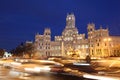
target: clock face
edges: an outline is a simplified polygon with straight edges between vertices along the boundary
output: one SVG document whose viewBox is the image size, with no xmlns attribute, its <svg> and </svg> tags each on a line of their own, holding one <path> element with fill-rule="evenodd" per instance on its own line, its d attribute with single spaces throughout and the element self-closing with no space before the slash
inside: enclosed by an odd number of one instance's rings
<svg viewBox="0 0 120 80">
<path fill-rule="evenodd" d="M 67 19 L 71 20 L 73 18 L 70 17 Z"/>
</svg>

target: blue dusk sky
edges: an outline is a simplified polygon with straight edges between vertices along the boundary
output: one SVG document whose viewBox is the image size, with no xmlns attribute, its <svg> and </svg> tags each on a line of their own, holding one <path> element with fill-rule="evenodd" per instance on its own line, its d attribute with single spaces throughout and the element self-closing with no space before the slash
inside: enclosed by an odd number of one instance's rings
<svg viewBox="0 0 120 80">
<path fill-rule="evenodd" d="M 110 35 L 120 35 L 120 0 L 0 0 L 0 48 L 5 48 L 3 49 L 9 50 L 13 49 L 22 42 L 23 42 L 27 41 L 25 40 L 34 41 L 35 34 L 38 32 L 41 34 L 43 34 L 45 28 L 50 28 L 52 33 L 52 40 L 53 40 L 55 35 L 61 35 L 62 32 L 65 27 L 66 23 L 66 19 L 67 13 L 74 13 L 74 14 L 76 18 L 76 26 L 78 29 L 80 34 L 85 33 L 86 33 L 87 36 L 87 24 L 90 23 L 95 23 L 97 30 L 102 24 L 103 28 L 107 28 L 108 26 Z"/>
</svg>

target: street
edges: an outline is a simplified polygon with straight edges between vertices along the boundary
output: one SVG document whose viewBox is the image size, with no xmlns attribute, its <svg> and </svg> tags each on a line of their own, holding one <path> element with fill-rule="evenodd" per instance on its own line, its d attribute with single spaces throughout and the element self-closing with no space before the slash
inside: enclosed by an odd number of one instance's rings
<svg viewBox="0 0 120 80">
<path fill-rule="evenodd" d="M 67 75 L 63 74 L 49 73 L 43 74 L 38 74 L 40 75 L 36 74 L 28 75 L 30 74 L 26 75 L 28 74 L 19 75 L 21 74 L 18 72 L 12 72 L 11 69 L 3 68 L 5 67 L 0 66 L 0 80 L 67 80 L 65 79 L 72 80 L 83 80 L 85 79 L 81 77 L 77 77 L 70 75 L 69 75 L 65 74 Z M 90 79 L 86 79 L 84 80 L 88 80 Z"/>
<path fill-rule="evenodd" d="M 6 60 L 2 60 L 1 58 L 0 67 L 0 80 L 67 80 L 65 79 L 72 80 L 104 80 L 120 80 L 120 75 L 119 77 L 120 71 L 120 62 L 119 58 L 114 58 L 110 59 L 110 58 L 108 59 L 92 60 L 91 64 L 90 64 L 83 62 L 77 62 L 73 60 L 61 60 L 61 62 L 59 65 L 57 62 L 46 60 L 32 60 L 32 62 L 28 62 L 30 61 L 26 59 L 21 59 L 17 61 Z M 64 64 L 63 68 L 62 67 L 61 63 Z M 61 73 L 61 69 L 63 69 L 63 71 Z M 8 67 L 11 66 L 12 68 Z M 58 65 L 57 66 L 57 67 L 54 66 Z M 22 62 L 19 62 L 20 61 Z M 38 65 L 39 64 L 41 65 Z M 61 65 L 61 68 L 60 66 Z"/>
</svg>

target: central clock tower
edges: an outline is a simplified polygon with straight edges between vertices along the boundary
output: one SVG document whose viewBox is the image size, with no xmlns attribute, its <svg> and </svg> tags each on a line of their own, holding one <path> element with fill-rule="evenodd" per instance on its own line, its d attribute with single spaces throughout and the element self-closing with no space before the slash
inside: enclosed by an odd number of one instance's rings
<svg viewBox="0 0 120 80">
<path fill-rule="evenodd" d="M 63 32 L 62 33 L 63 36 L 66 37 L 73 37 L 73 35 L 77 35 L 78 33 L 78 31 L 76 27 L 75 26 L 75 18 L 74 14 L 67 14 L 66 21 L 66 26 Z M 69 39 L 68 38 L 68 40 L 69 40 Z"/>
<path fill-rule="evenodd" d="M 66 20 L 66 28 L 75 28 L 75 18 L 74 14 L 68 14 Z"/>
</svg>

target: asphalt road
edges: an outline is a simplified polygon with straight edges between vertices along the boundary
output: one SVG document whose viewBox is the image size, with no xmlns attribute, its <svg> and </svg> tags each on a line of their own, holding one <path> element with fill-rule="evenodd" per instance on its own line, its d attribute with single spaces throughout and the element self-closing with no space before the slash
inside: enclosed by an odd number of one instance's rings
<svg viewBox="0 0 120 80">
<path fill-rule="evenodd" d="M 0 67 L 0 80 L 88 80 L 90 79 L 85 79 L 81 77 L 78 77 L 66 74 L 59 74 L 53 73 L 39 74 L 40 75 L 37 74 L 33 74 L 31 75 L 27 74 L 23 74 L 22 72 L 22 74 L 18 72 L 13 71 L 10 69 L 5 68 L 1 66 Z"/>
</svg>

